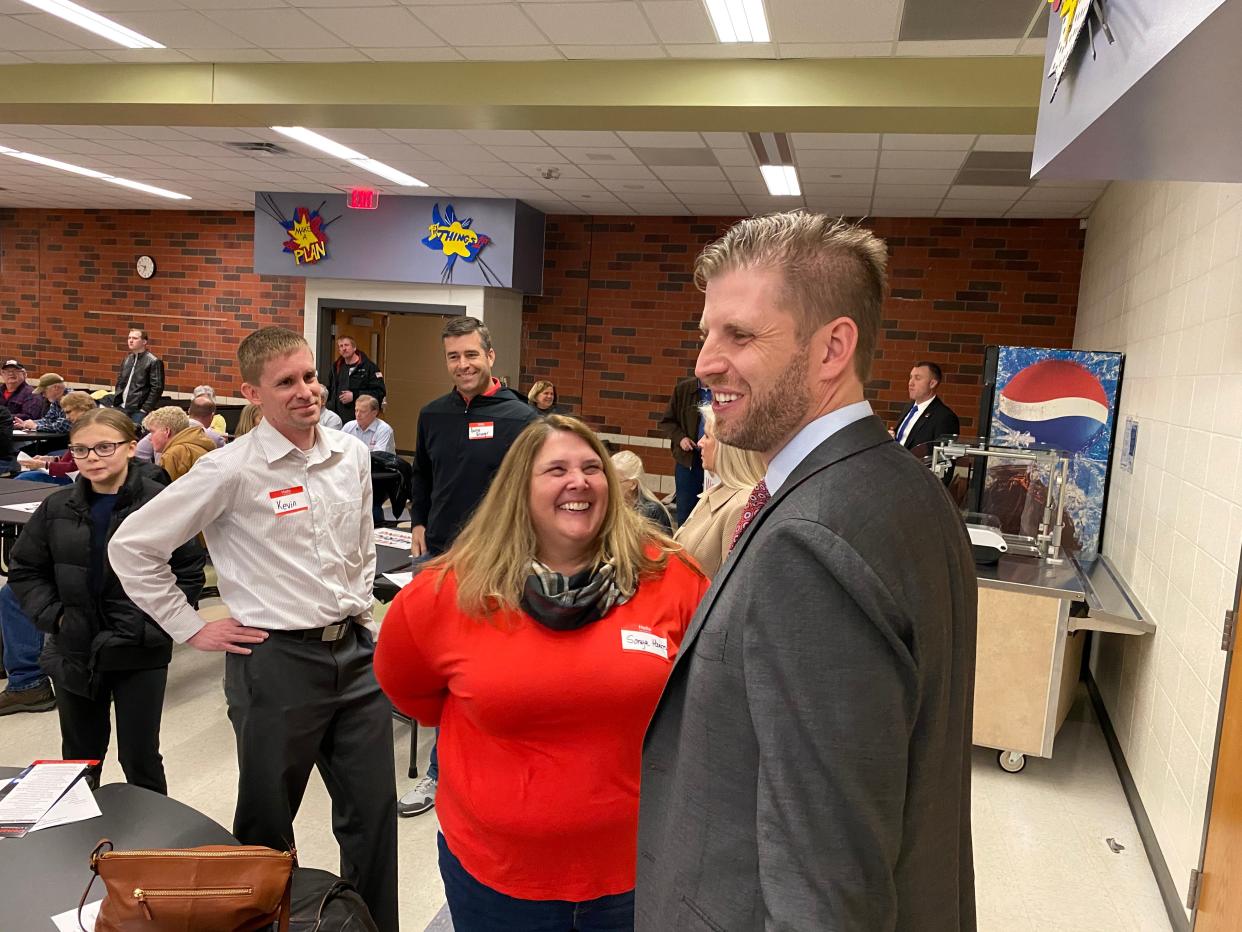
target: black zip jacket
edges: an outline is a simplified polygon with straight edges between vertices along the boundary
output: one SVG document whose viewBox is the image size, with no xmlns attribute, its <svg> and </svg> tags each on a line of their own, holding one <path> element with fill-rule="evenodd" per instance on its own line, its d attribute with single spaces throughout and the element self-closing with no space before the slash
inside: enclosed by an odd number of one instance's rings
<svg viewBox="0 0 1242 932">
<path fill-rule="evenodd" d="M 502 388 L 492 395 L 475 397 L 468 406 L 456 389 L 428 404 L 419 413 L 411 510 L 413 526 L 425 525 L 428 549 L 435 555 L 447 549 L 486 492 L 508 449 L 524 428 L 540 416 L 525 398 L 510 389 Z"/>
<path fill-rule="evenodd" d="M 157 408 L 163 393 L 165 381 L 165 369 L 162 361 L 148 350 L 136 356 L 130 352 L 122 362 L 115 388 L 114 405 L 131 415 L 141 410 L 144 414 L 149 413 Z M 123 403 L 126 385 L 130 380 L 130 368 L 134 369 L 128 403 Z"/>
<path fill-rule="evenodd" d="M 128 598 L 106 557 L 101 589 L 97 595 L 91 589 L 91 541 L 92 527 L 87 480 L 80 476 L 73 485 L 57 491 L 42 502 L 12 549 L 9 582 L 31 622 L 48 634 L 40 662 L 59 687 L 87 697 L 96 693 L 100 671 L 153 668 L 169 664 L 173 648 L 170 637 Z M 146 478 L 142 468 L 131 464 L 125 483 L 119 491 L 107 533 L 109 541 L 121 521 L 157 495 L 163 487 Z M 205 553 L 194 538 L 175 550 L 169 562 L 180 589 L 195 606 L 203 588 Z"/>
<path fill-rule="evenodd" d="M 355 419 L 355 404 L 359 395 L 366 394 L 375 397 L 381 405 L 386 395 L 386 386 L 376 364 L 359 350 L 360 360 L 351 373 L 350 368 L 341 357 L 337 357 L 327 379 L 328 395 L 327 407 L 341 417 L 343 424 Z M 338 400 L 339 394 L 345 391 L 353 392 L 353 399 L 348 403 L 343 403 Z"/>
</svg>

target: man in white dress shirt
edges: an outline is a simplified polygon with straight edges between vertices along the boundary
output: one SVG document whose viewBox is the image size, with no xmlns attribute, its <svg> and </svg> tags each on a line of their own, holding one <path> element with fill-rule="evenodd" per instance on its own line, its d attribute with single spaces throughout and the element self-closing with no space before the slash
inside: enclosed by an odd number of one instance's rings
<svg viewBox="0 0 1242 932">
<path fill-rule="evenodd" d="M 343 423 L 340 416 L 327 407 L 328 395 L 328 388 L 320 383 L 320 390 L 321 408 L 319 420 L 320 425 L 329 428 L 338 430 L 341 429 Z"/>
<path fill-rule="evenodd" d="M 379 418 L 379 401 L 372 396 L 364 395 L 359 397 L 355 405 L 356 418 L 343 425 L 342 431 L 361 440 L 371 452 L 384 452 L 396 454 L 395 436 L 391 426 Z"/>
<path fill-rule="evenodd" d="M 269 326 L 246 337 L 238 351 L 245 399 L 263 407 L 264 419 L 253 431 L 221 449 L 204 455 L 181 481 L 161 494 L 158 508 L 143 507 L 124 522 L 114 536 L 110 559 L 130 597 L 175 639 L 204 651 L 227 651 L 224 690 L 237 742 L 239 786 L 233 833 L 244 843 L 286 848 L 293 844 L 293 823 L 312 768 L 317 766 L 332 798 L 333 826 L 341 851 L 341 875 L 357 887 L 381 930 L 396 932 L 398 925 L 395 779 L 390 706 L 378 688 L 372 668 L 373 636 L 363 624 L 370 622 L 375 564 L 369 453 L 355 438 L 319 427 L 320 396 L 314 360 L 305 339 L 290 330 Z M 205 535 L 219 578 L 219 590 L 234 616 L 207 623 L 176 589 L 166 562 L 172 549 L 201 531 Z"/>
</svg>

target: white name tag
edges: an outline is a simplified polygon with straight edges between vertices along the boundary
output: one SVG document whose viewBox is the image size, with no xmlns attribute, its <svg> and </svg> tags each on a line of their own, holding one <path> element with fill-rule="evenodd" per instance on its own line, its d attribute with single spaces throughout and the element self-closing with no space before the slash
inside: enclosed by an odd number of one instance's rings
<svg viewBox="0 0 1242 932">
<path fill-rule="evenodd" d="M 297 486 L 269 492 L 269 497 L 271 501 L 275 515 L 279 517 L 298 512 L 309 510 L 309 497 L 302 486 Z"/>
<path fill-rule="evenodd" d="M 633 651 L 649 653 L 667 660 L 668 656 L 668 640 L 652 633 L 622 629 L 621 634 L 622 649 L 626 651 Z"/>
<path fill-rule="evenodd" d="M 472 440 L 485 439 L 490 439 L 494 437 L 494 422 L 473 422 L 468 424 L 468 439 Z"/>
</svg>

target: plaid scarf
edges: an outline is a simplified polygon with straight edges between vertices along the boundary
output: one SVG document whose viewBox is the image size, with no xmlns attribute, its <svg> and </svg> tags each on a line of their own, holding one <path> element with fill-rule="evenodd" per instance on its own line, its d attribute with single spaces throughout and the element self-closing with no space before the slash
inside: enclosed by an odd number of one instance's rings
<svg viewBox="0 0 1242 932">
<path fill-rule="evenodd" d="M 566 631 L 579 629 L 604 617 L 612 607 L 623 604 L 634 595 L 622 591 L 615 581 L 615 566 L 612 561 L 606 561 L 569 577 L 554 571 L 537 561 L 532 561 L 531 574 L 527 578 L 521 601 L 521 608 L 538 622 L 553 630 Z"/>
</svg>

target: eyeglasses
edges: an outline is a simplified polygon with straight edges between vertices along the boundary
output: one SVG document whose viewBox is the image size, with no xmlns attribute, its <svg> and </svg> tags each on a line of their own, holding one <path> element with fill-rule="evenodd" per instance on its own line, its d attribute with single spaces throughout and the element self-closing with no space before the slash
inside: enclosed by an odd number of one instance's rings
<svg viewBox="0 0 1242 932">
<path fill-rule="evenodd" d="M 93 446 L 77 445 L 70 445 L 67 450 L 75 460 L 86 459 L 93 451 L 100 459 L 112 456 L 121 444 L 116 442 L 101 442 Z"/>
</svg>

